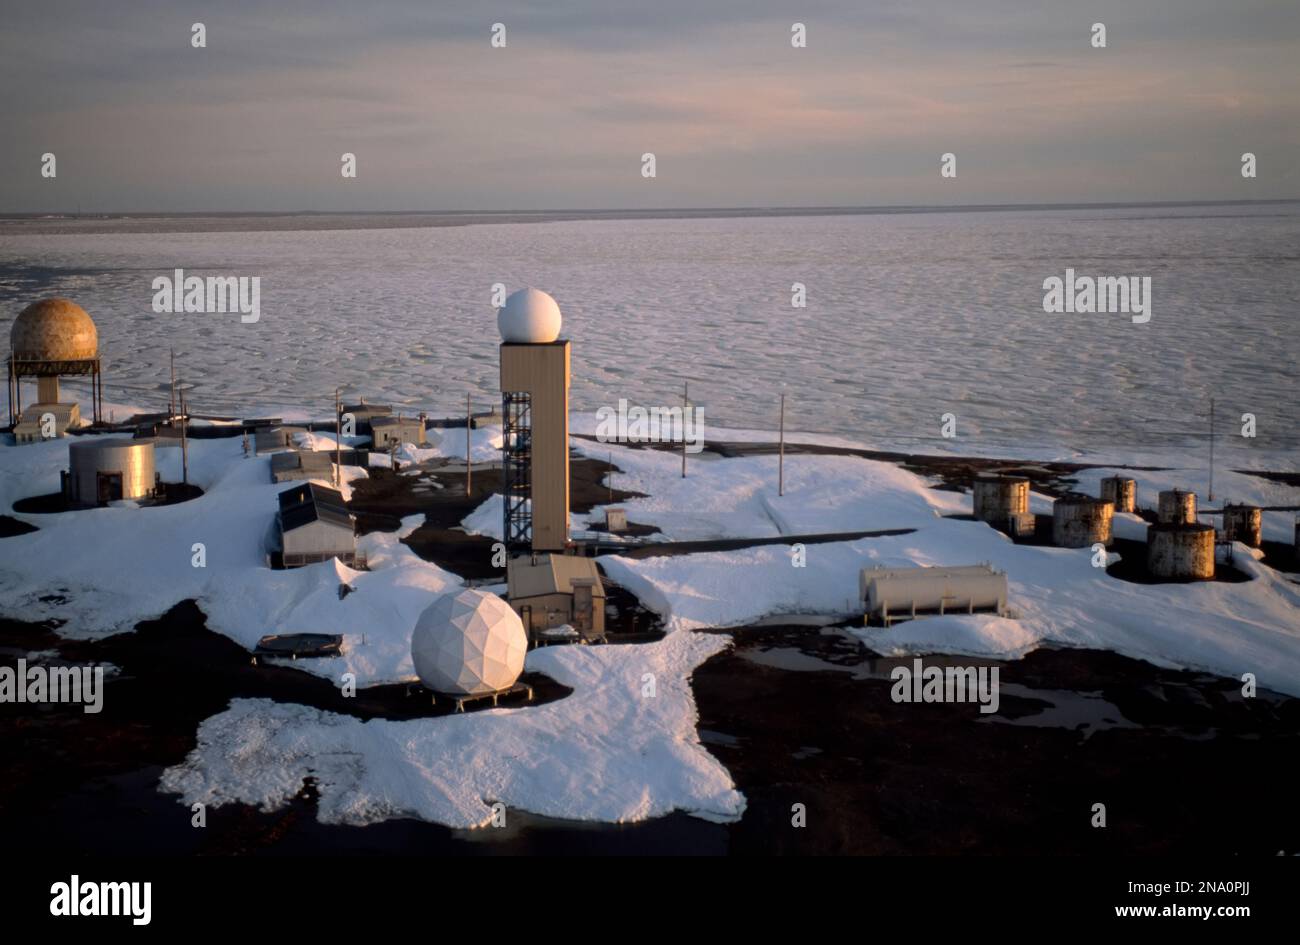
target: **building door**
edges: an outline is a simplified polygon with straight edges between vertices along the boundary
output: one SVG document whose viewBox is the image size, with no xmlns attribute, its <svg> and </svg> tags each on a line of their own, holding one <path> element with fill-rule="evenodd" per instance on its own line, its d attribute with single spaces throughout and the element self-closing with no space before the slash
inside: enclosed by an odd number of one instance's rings
<svg viewBox="0 0 1300 945">
<path fill-rule="evenodd" d="M 122 473 L 102 473 L 97 473 L 97 501 L 99 505 L 104 505 L 112 501 L 122 500 L 123 496 Z"/>
<path fill-rule="evenodd" d="M 584 638 L 592 633 L 594 624 L 593 615 L 593 590 L 591 584 L 575 582 L 572 584 L 574 593 L 573 626 Z"/>
</svg>

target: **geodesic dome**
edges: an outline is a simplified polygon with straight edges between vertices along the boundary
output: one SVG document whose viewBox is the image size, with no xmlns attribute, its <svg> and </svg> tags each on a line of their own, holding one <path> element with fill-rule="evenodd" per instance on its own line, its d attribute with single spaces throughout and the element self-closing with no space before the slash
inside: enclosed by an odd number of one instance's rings
<svg viewBox="0 0 1300 945">
<path fill-rule="evenodd" d="M 54 297 L 37 301 L 24 308 L 15 319 L 11 328 L 11 346 L 15 360 L 22 362 L 32 361 L 53 362 L 91 360 L 97 357 L 97 331 L 92 319 L 78 304 L 66 298 Z"/>
<path fill-rule="evenodd" d="M 422 612 L 412 634 L 411 651 L 416 672 L 425 687 L 437 692 L 459 695 L 477 695 L 491 693 L 513 685 L 523 670 L 528 643 L 520 617 L 498 596 L 472 588 L 442 596 Z"/>
</svg>

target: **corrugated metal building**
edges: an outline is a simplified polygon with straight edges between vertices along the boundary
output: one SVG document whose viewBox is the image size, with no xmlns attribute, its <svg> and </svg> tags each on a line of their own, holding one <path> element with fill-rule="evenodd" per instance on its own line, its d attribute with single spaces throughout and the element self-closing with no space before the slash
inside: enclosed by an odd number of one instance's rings
<svg viewBox="0 0 1300 945">
<path fill-rule="evenodd" d="M 157 488 L 153 440 L 122 437 L 95 437 L 75 438 L 69 445 L 69 469 L 63 476 L 64 492 L 72 506 L 91 507 L 119 500 L 153 497 Z"/>
<path fill-rule="evenodd" d="M 567 555 L 552 554 L 515 557 L 509 561 L 507 571 L 509 604 L 520 616 L 526 629 L 533 638 L 545 631 L 567 624 L 573 626 L 583 640 L 604 640 L 606 593 L 594 559 Z"/>
<path fill-rule="evenodd" d="M 278 526 L 284 567 L 288 568 L 329 560 L 336 557 L 349 566 L 356 566 L 355 519 L 348 510 L 340 492 L 315 482 L 307 482 L 279 494 Z"/>
</svg>

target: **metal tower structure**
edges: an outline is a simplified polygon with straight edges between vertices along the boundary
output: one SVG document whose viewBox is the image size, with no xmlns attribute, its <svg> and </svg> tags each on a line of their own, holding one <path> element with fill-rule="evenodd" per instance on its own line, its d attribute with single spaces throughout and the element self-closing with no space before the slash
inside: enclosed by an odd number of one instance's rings
<svg viewBox="0 0 1300 945">
<path fill-rule="evenodd" d="M 503 392 L 503 463 L 502 474 L 504 519 L 503 526 L 504 543 L 511 553 L 530 550 L 532 541 L 532 520 L 531 503 L 532 437 L 531 394 L 526 392 L 508 392 Z"/>
</svg>

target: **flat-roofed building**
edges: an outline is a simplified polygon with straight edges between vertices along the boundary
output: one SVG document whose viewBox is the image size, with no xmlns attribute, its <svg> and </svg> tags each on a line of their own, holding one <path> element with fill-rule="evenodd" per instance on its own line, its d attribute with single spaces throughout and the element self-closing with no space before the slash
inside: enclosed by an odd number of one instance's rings
<svg viewBox="0 0 1300 945">
<path fill-rule="evenodd" d="M 39 442 L 43 440 L 66 436 L 67 430 L 81 425 L 79 404 L 75 403 L 36 403 L 24 408 L 13 430 L 16 442 L 22 444 Z"/>
<path fill-rule="evenodd" d="M 277 426 L 269 428 L 256 430 L 254 434 L 254 450 L 257 455 L 272 453 L 284 450 L 291 450 L 296 448 L 295 435 L 308 432 L 305 426 Z"/>
<path fill-rule="evenodd" d="M 370 421 L 373 447 L 377 450 L 385 450 L 394 445 L 409 443 L 419 446 L 426 444 L 425 423 L 419 417 L 405 417 L 399 416 L 375 416 Z"/>
<path fill-rule="evenodd" d="M 271 454 L 271 477 L 273 483 L 314 479 L 333 480 L 333 452 L 319 451 L 289 450 Z"/>
<path fill-rule="evenodd" d="M 373 419 L 392 415 L 391 405 L 365 403 L 364 400 L 356 404 L 341 406 L 341 421 L 349 415 L 353 418 L 354 428 L 353 435 L 363 436 L 371 435 Z"/>
</svg>

